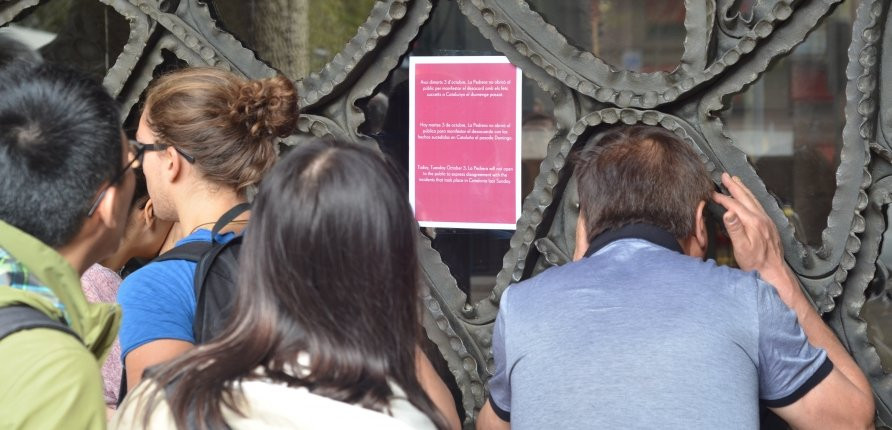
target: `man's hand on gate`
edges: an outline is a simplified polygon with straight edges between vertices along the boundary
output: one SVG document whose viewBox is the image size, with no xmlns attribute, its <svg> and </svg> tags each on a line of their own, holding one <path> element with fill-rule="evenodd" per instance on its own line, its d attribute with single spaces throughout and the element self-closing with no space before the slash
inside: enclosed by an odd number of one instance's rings
<svg viewBox="0 0 892 430">
<path fill-rule="evenodd" d="M 723 217 L 723 221 L 733 245 L 734 256 L 741 269 L 746 271 L 757 270 L 763 278 L 771 278 L 783 274 L 786 270 L 784 259 L 783 249 L 778 232 L 774 224 L 757 199 L 738 177 L 732 177 L 726 173 L 722 173 L 723 186 L 730 192 L 730 196 L 713 192 L 713 200 L 727 209 Z"/>
<path fill-rule="evenodd" d="M 864 374 L 835 335 L 816 312 L 800 288 L 798 279 L 786 265 L 783 258 L 783 249 L 775 226 L 759 202 L 738 178 L 723 174 L 722 181 L 731 196 L 713 193 L 713 199 L 727 209 L 723 220 L 732 242 L 735 257 L 742 270 L 757 270 L 761 278 L 776 289 L 780 297 L 795 313 L 799 323 L 812 345 L 825 350 L 834 367 L 829 374 L 800 398 L 790 405 L 771 409 L 794 428 L 872 428 L 875 409 L 871 387 Z"/>
</svg>

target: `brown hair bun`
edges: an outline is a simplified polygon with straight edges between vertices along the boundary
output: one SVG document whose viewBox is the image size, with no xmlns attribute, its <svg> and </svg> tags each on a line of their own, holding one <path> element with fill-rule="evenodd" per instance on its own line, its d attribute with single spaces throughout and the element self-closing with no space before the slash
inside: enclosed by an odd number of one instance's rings
<svg viewBox="0 0 892 430">
<path fill-rule="evenodd" d="M 292 82 L 284 76 L 279 75 L 274 77 L 260 80 L 247 81 L 239 88 L 238 97 L 232 102 L 230 116 L 235 122 L 246 127 L 249 135 L 254 138 L 273 137 L 286 137 L 293 133 L 297 125 L 298 107 L 297 92 Z"/>
<path fill-rule="evenodd" d="M 253 81 L 248 81 L 228 71 L 205 67 L 193 67 L 179 70 L 160 77 L 151 85 L 147 93 L 144 113 L 149 127 L 155 134 L 159 142 L 173 145 L 195 159 L 195 165 L 205 180 L 241 191 L 258 182 L 274 163 L 277 157 L 274 139 L 290 135 L 296 128 L 298 117 L 297 92 L 292 82 L 282 76 Z"/>
</svg>

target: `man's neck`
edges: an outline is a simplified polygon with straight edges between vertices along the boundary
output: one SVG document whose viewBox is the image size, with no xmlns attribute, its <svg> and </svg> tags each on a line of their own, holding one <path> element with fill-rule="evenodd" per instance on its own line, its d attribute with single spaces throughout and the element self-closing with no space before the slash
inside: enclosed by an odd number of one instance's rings
<svg viewBox="0 0 892 430">
<path fill-rule="evenodd" d="M 69 264 L 76 271 L 79 276 L 83 274 L 97 259 L 90 256 L 88 250 L 83 247 L 76 244 L 69 244 L 55 249 Z"/>
<path fill-rule="evenodd" d="M 133 255 L 137 254 L 131 249 L 119 249 L 116 253 L 103 260 L 99 261 L 99 264 L 113 271 L 119 271 L 126 264 L 129 259 L 127 256 Z"/>
<path fill-rule="evenodd" d="M 199 228 L 211 229 L 220 217 L 235 206 L 247 201 L 245 197 L 237 194 L 234 190 L 220 190 L 216 192 L 192 193 L 181 197 L 177 202 L 177 214 L 180 225 L 181 231 L 187 235 Z M 238 217 L 239 220 L 246 219 L 249 215 L 245 214 Z"/>
<path fill-rule="evenodd" d="M 621 227 L 605 231 L 596 236 L 590 243 L 585 255 L 587 257 L 595 253 L 609 244 L 615 241 L 623 239 L 642 239 L 676 252 L 685 253 L 677 238 L 662 228 L 649 224 L 631 224 Z"/>
<path fill-rule="evenodd" d="M 114 252 L 121 242 L 112 242 L 118 240 L 111 231 L 103 227 L 100 221 L 93 219 L 88 219 L 77 234 L 68 244 L 54 248 L 63 257 L 80 276 L 92 265 Z"/>
</svg>

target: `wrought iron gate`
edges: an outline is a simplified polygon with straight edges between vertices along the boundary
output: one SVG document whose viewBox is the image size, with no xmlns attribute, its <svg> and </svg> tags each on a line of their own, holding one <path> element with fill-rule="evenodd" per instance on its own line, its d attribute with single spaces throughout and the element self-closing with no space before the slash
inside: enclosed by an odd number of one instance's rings
<svg viewBox="0 0 892 430">
<path fill-rule="evenodd" d="M 668 128 L 696 148 L 714 179 L 724 170 L 741 177 L 759 198 L 779 228 L 786 250 L 786 259 L 817 306 L 871 380 L 877 397 L 878 426 L 892 425 L 892 351 L 883 336 L 892 336 L 887 315 L 887 268 L 881 250 L 892 193 L 892 108 L 892 85 L 886 84 L 892 69 L 892 49 L 882 49 L 892 36 L 888 0 L 860 0 L 857 7 L 841 0 L 685 0 L 683 55 L 674 70 L 643 72 L 622 69 L 574 43 L 525 0 L 378 0 L 352 39 L 321 69 L 297 80 L 302 110 L 298 133 L 286 142 L 297 145 L 308 136 L 329 136 L 377 147 L 373 121 L 368 102 L 400 65 L 435 8 L 457 8 L 465 20 L 541 88 L 553 104 L 553 132 L 504 259 L 490 296 L 471 303 L 426 237 L 418 235 L 426 285 L 424 327 L 445 360 L 460 390 L 468 427 L 484 399 L 484 384 L 492 368 L 491 331 L 501 293 L 508 285 L 566 261 L 571 254 L 578 204 L 568 154 L 600 131 L 615 124 L 645 123 Z M 828 158 L 839 160 L 824 176 L 835 188 L 828 200 L 826 228 L 814 221 L 791 220 L 789 207 L 780 204 L 727 127 L 733 98 L 758 84 L 770 66 L 786 56 L 840 6 L 855 10 L 845 71 L 844 118 L 839 151 Z M 250 77 L 269 77 L 277 72 L 223 27 L 212 5 L 196 0 L 98 0 L 126 21 L 130 32 L 117 57 L 106 59 L 104 83 L 131 114 L 159 66 L 172 63 L 219 66 Z M 9 24 L 52 1 L 8 0 L 0 3 L 0 26 Z"/>
</svg>

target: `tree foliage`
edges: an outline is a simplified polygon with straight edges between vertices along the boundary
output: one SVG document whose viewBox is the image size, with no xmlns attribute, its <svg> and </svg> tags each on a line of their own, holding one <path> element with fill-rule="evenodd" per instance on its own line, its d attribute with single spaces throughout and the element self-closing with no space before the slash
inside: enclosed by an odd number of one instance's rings
<svg viewBox="0 0 892 430">
<path fill-rule="evenodd" d="M 310 50 L 309 54 L 310 70 L 316 71 L 320 69 L 337 54 L 356 33 L 358 28 L 367 19 L 376 0 L 309 0 L 309 21 L 310 27 L 309 42 Z"/>
</svg>

